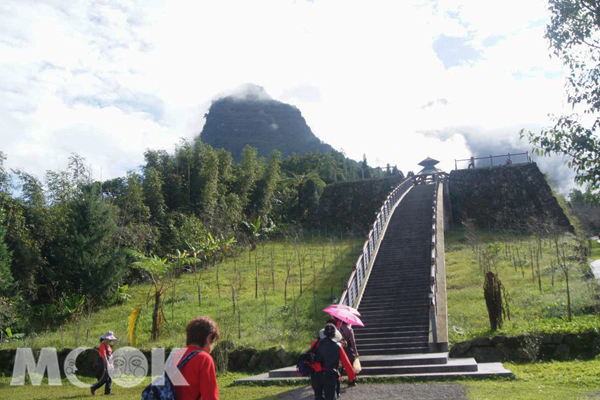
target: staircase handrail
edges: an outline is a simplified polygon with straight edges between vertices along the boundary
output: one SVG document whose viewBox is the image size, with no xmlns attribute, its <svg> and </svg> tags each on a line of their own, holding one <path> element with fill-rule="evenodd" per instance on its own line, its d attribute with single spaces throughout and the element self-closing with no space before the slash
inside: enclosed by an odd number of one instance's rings
<svg viewBox="0 0 600 400">
<path fill-rule="evenodd" d="M 382 237 L 382 232 L 385 225 L 389 219 L 395 206 L 402 196 L 412 185 L 412 178 L 408 177 L 394 188 L 387 197 L 380 209 L 365 242 L 362 249 L 362 252 L 353 268 L 351 275 L 347 283 L 345 284 L 344 291 L 340 299 L 339 304 L 354 306 L 354 302 L 359 296 L 361 286 L 368 276 L 373 263 L 373 253 Z"/>
<path fill-rule="evenodd" d="M 430 305 L 430 320 L 433 338 L 433 342 L 437 344 L 437 323 L 436 319 L 437 313 L 437 306 L 436 302 L 437 290 L 437 244 L 438 240 L 437 236 L 438 226 L 437 222 L 438 216 L 438 196 L 439 186 L 444 183 L 447 178 L 448 180 L 448 174 L 442 172 L 434 174 L 434 181 L 435 186 L 433 194 L 432 213 L 432 227 L 431 250 L 430 291 L 429 295 Z"/>
</svg>

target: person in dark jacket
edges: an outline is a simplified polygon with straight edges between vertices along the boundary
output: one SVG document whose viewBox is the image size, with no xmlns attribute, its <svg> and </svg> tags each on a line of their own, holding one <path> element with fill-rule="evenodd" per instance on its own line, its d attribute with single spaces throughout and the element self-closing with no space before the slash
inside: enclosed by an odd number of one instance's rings
<svg viewBox="0 0 600 400">
<path fill-rule="evenodd" d="M 337 400 L 338 394 L 336 388 L 340 378 L 340 375 L 338 370 L 340 361 L 341 361 L 348 374 L 349 386 L 354 386 L 356 378 L 354 371 L 343 349 L 339 343 L 334 342 L 337 330 L 334 325 L 328 323 L 324 329 L 325 338 L 321 340 L 315 351 L 315 361 L 320 363 L 320 368 L 315 369 L 315 371 L 311 376 L 311 383 L 315 396 L 315 400 Z"/>
</svg>

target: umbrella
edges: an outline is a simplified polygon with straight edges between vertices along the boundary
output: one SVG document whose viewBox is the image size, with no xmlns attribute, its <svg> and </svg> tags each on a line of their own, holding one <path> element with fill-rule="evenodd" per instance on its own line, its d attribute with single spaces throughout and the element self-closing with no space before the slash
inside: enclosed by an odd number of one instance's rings
<svg viewBox="0 0 600 400">
<path fill-rule="evenodd" d="M 326 312 L 329 310 L 338 310 L 336 309 L 346 310 L 351 312 L 357 316 L 361 316 L 360 312 L 355 308 L 346 305 L 338 304 L 333 304 L 328 306 L 322 311 Z"/>
<path fill-rule="evenodd" d="M 350 311 L 345 309 L 326 309 L 324 311 L 332 316 L 337 318 L 349 324 L 364 327 L 364 325 L 360 318 Z"/>
</svg>

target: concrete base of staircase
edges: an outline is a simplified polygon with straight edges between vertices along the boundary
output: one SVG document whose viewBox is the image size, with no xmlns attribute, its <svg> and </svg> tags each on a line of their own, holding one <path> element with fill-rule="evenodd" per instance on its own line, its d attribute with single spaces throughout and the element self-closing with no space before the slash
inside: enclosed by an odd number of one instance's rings
<svg viewBox="0 0 600 400">
<path fill-rule="evenodd" d="M 514 376 L 512 372 L 504 367 L 501 363 L 476 363 L 474 359 L 452 359 L 444 358 L 442 354 L 422 354 L 424 364 L 418 364 L 418 360 L 413 355 L 404 361 L 398 360 L 398 356 L 391 356 L 385 357 L 392 366 L 381 366 L 386 362 L 382 357 L 378 357 L 377 367 L 369 367 L 364 365 L 370 363 L 369 357 L 360 357 L 364 368 L 358 376 L 359 380 L 390 378 L 431 379 L 453 377 L 493 377 L 497 376 L 506 377 Z M 308 381 L 307 377 L 297 377 L 295 366 L 290 366 L 247 378 L 236 380 L 236 383 L 261 383 L 291 381 Z"/>
</svg>

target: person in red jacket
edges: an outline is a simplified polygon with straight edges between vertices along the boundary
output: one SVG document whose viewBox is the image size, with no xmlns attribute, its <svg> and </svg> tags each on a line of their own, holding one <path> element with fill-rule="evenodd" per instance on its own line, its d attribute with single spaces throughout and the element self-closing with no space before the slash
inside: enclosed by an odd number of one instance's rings
<svg viewBox="0 0 600 400">
<path fill-rule="evenodd" d="M 94 395 L 96 390 L 105 385 L 105 395 L 112 395 L 111 390 L 112 380 L 110 375 L 113 365 L 111 358 L 112 356 L 112 349 L 110 346 L 111 343 L 117 340 L 112 331 L 108 331 L 107 333 L 101 336 L 100 341 L 99 354 L 96 364 L 96 377 L 99 381 L 90 387 L 91 394 Z"/>
<path fill-rule="evenodd" d="M 192 319 L 188 324 L 186 330 L 187 337 L 186 342 L 187 347 L 175 353 L 171 376 L 174 386 L 175 393 L 178 400 L 218 400 L 219 395 L 214 363 L 210 354 L 216 342 L 220 337 L 219 325 L 209 317 L 204 316 Z M 196 355 L 191 358 L 187 364 L 178 371 L 188 384 L 179 385 L 175 369 L 177 364 L 193 351 L 200 351 Z"/>
<path fill-rule="evenodd" d="M 321 364 L 321 371 L 315 371 L 311 376 L 311 383 L 315 396 L 315 400 L 337 400 L 338 396 L 336 388 L 340 378 L 338 370 L 340 361 L 347 371 L 349 383 L 349 386 L 356 386 L 356 376 L 346 354 L 341 345 L 333 340 L 335 338 L 337 330 L 333 324 L 328 323 L 324 329 L 325 338 L 321 340 L 315 351 L 315 361 Z"/>
</svg>

